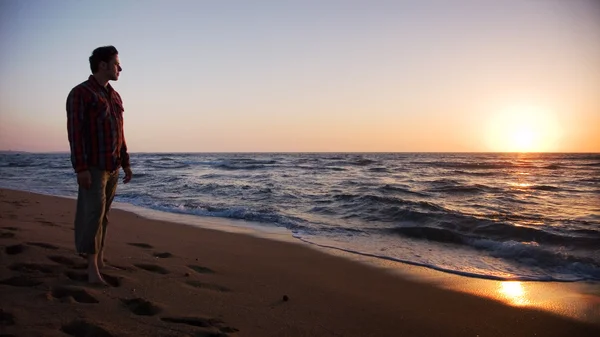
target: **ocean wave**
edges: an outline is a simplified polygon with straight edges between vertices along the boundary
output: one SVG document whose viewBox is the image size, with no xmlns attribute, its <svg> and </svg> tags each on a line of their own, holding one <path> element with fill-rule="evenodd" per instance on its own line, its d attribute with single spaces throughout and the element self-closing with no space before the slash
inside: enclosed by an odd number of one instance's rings
<svg viewBox="0 0 600 337">
<path fill-rule="evenodd" d="M 585 248 L 592 248 L 597 247 L 600 240 L 600 236 L 589 233 L 585 236 L 577 236 L 570 234 L 553 233 L 546 229 L 523 226 L 516 226 L 512 224 L 500 222 L 487 222 L 487 225 L 478 226 L 471 231 L 469 235 L 481 238 L 490 237 L 497 241 L 535 242 L 539 244 L 558 246 Z"/>
<path fill-rule="evenodd" d="M 415 223 L 419 223 L 419 226 L 402 226 L 390 229 L 391 232 L 415 238 L 424 239 L 432 241 L 449 242 L 461 244 L 467 244 L 472 240 L 490 239 L 499 242 L 511 241 L 535 243 L 546 246 L 574 248 L 581 249 L 597 249 L 600 238 L 600 232 L 591 230 L 569 230 L 564 233 L 552 232 L 548 229 L 536 228 L 524 226 L 516 226 L 510 223 L 483 219 L 457 213 L 444 216 L 437 216 L 426 213 L 410 211 L 401 211 L 393 215 L 397 220 Z"/>
<path fill-rule="evenodd" d="M 45 163 L 41 162 L 28 162 L 22 161 L 24 162 L 8 162 L 1 166 L 4 166 L 2 167 L 16 168 L 20 168 L 39 167 L 45 165 Z"/>
<path fill-rule="evenodd" d="M 598 177 L 590 177 L 582 178 L 578 180 L 579 182 L 590 183 L 600 183 L 600 176 Z"/>
<path fill-rule="evenodd" d="M 438 228 L 423 226 L 403 226 L 390 229 L 388 230 L 392 233 L 399 234 L 408 237 L 446 243 L 451 243 L 460 244 L 464 243 L 465 237 L 459 233 L 453 231 L 448 229 Z"/>
<path fill-rule="evenodd" d="M 569 280 L 600 280 L 600 260 L 595 259 L 588 256 L 579 256 L 571 250 L 545 245 L 534 241 L 526 242 L 512 240 L 500 241 L 483 237 L 476 238 L 459 232 L 448 229 L 423 226 L 404 226 L 388 229 L 390 233 L 397 234 L 409 238 L 449 244 L 453 244 L 487 251 L 490 256 L 503 259 L 511 262 L 526 265 L 531 268 L 541 268 L 548 271 L 552 274 L 561 275 L 560 277 L 553 276 L 552 279 Z M 598 249 L 597 245 L 593 245 L 588 240 L 591 249 Z M 579 242 L 576 249 L 582 248 Z"/>
<path fill-rule="evenodd" d="M 535 186 L 531 186 L 530 189 L 544 191 L 565 191 L 564 189 L 556 186 L 546 185 L 533 185 Z"/>
<path fill-rule="evenodd" d="M 500 189 L 487 186 L 479 184 L 474 184 L 476 185 L 468 186 L 461 185 L 455 186 L 440 186 L 432 188 L 425 190 L 428 192 L 434 192 L 434 193 L 438 192 L 452 194 L 474 194 L 487 193 L 498 192 Z"/>
<path fill-rule="evenodd" d="M 245 164 L 225 163 L 221 163 L 223 164 L 215 165 L 215 168 L 226 170 L 256 170 L 268 168 L 268 166 L 260 164 Z"/>
<path fill-rule="evenodd" d="M 451 216 L 453 213 L 439 205 L 429 202 L 403 199 L 389 196 L 363 195 L 358 196 L 350 194 L 337 194 L 332 197 L 336 205 L 338 217 L 342 219 L 348 219 L 355 218 L 360 219 L 369 223 L 383 223 L 414 222 L 424 224 L 437 221 L 444 216 Z"/>
<path fill-rule="evenodd" d="M 374 168 L 369 168 L 369 170 L 370 172 L 385 173 L 389 172 L 389 169 L 385 167 L 372 167 Z"/>
<path fill-rule="evenodd" d="M 456 174 L 470 176 L 477 176 L 481 177 L 492 176 L 497 176 L 501 174 L 501 172 L 495 171 L 489 171 L 491 172 L 483 171 L 472 171 L 458 170 L 454 170 L 453 173 Z"/>
<path fill-rule="evenodd" d="M 491 170 L 506 169 L 516 167 L 523 167 L 523 165 L 518 165 L 511 161 L 485 162 L 482 163 L 478 162 L 456 162 L 448 161 L 450 162 L 442 161 L 426 162 L 426 164 L 429 166 L 444 168 L 450 168 L 466 170 Z"/>
<path fill-rule="evenodd" d="M 390 193 L 409 194 L 419 196 L 426 196 L 426 194 L 419 192 L 411 190 L 409 186 L 403 185 L 394 185 L 386 184 L 376 189 L 379 191 L 383 193 Z"/>
<path fill-rule="evenodd" d="M 377 163 L 377 161 L 365 158 L 358 158 L 351 161 L 347 162 L 348 165 L 361 166 L 367 166 L 372 164 Z"/>
<path fill-rule="evenodd" d="M 600 154 L 566 154 L 563 156 L 570 160 L 584 161 L 587 160 L 600 160 Z"/>
<path fill-rule="evenodd" d="M 445 187 L 446 186 L 458 186 L 463 184 L 459 181 L 455 179 L 446 178 L 442 178 L 440 179 L 429 180 L 423 181 L 423 183 L 428 184 L 435 186 Z"/>
<path fill-rule="evenodd" d="M 312 166 L 302 165 L 298 165 L 293 167 L 305 170 L 314 171 L 347 171 L 347 169 L 343 167 L 333 166 Z"/>
<path fill-rule="evenodd" d="M 471 246 L 488 251 L 492 256 L 512 261 L 532 267 L 540 267 L 555 274 L 570 275 L 571 280 L 600 280 L 600 262 L 588 257 L 569 254 L 565 251 L 551 250 L 539 245 L 512 241 L 499 242 L 485 239 L 471 241 Z"/>
<path fill-rule="evenodd" d="M 233 159 L 230 161 L 234 163 L 238 162 L 247 164 L 250 163 L 252 164 L 269 165 L 277 164 L 278 162 L 277 160 L 269 159 L 265 159 L 245 158 L 235 158 L 237 159 Z"/>
<path fill-rule="evenodd" d="M 514 272 L 493 270 L 484 268 L 477 271 L 471 271 L 463 269 L 462 266 L 442 265 L 427 262 L 413 258 L 401 258 L 380 253 L 374 253 L 365 251 L 360 248 L 354 248 L 356 249 L 341 247 L 335 244 L 328 244 L 318 243 L 300 234 L 297 234 L 293 236 L 305 243 L 320 247 L 342 251 L 353 254 L 418 266 L 432 269 L 448 273 L 477 278 L 506 281 L 564 281 L 571 282 L 573 281 L 600 280 L 600 269 L 597 264 L 574 261 L 562 266 L 559 261 L 553 264 L 553 269 L 546 271 L 530 272 L 526 274 L 515 274 Z M 503 259 L 511 261 L 509 253 L 505 252 Z M 481 246 L 487 246 L 482 241 Z M 490 247 L 495 245 L 487 243 Z M 522 261 L 526 263 L 532 261 Z M 536 267 L 534 262 L 532 267 Z"/>
<path fill-rule="evenodd" d="M 582 166 L 600 167 L 600 162 L 592 162 L 594 163 L 589 163 L 579 164 Z"/>
<path fill-rule="evenodd" d="M 188 164 L 176 162 L 166 162 L 158 161 L 160 162 L 154 161 L 148 161 L 144 164 L 151 168 L 160 169 L 179 169 L 188 168 L 189 166 Z"/>
<path fill-rule="evenodd" d="M 545 169 L 552 170 L 556 170 L 562 168 L 562 166 L 558 164 L 552 164 L 542 167 Z"/>
<path fill-rule="evenodd" d="M 267 206 L 256 208 L 241 206 L 233 206 L 229 207 L 216 205 L 204 204 L 194 200 L 169 202 L 154 200 L 147 198 L 142 198 L 134 193 L 129 194 L 122 194 L 115 198 L 119 201 L 126 202 L 138 206 L 166 212 L 181 214 L 186 214 L 200 216 L 217 217 L 242 220 L 272 225 L 278 225 L 283 226 L 293 231 L 298 230 L 309 230 L 312 228 L 302 225 L 303 220 L 295 217 L 282 215 L 272 208 Z"/>
</svg>

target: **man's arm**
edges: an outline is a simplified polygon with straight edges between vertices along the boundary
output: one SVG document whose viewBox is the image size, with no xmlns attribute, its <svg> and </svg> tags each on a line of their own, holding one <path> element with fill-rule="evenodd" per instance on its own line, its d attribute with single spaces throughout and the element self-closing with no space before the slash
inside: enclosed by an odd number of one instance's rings
<svg viewBox="0 0 600 337">
<path fill-rule="evenodd" d="M 121 159 L 121 164 L 124 169 L 129 168 L 130 166 L 130 161 L 128 152 L 125 137 L 123 133 L 123 143 L 121 149 L 120 155 Z"/>
<path fill-rule="evenodd" d="M 128 183 L 132 178 L 132 171 L 130 167 L 129 155 L 127 151 L 126 140 L 125 142 L 125 138 L 123 135 L 123 144 L 121 150 L 121 154 L 123 171 L 125 172 L 125 176 L 123 180 L 124 183 Z"/>
<path fill-rule="evenodd" d="M 128 151 L 124 130 L 124 116 L 122 116 L 121 127 L 122 145 L 120 151 L 121 166 L 122 166 L 124 173 L 125 171 L 125 176 L 123 180 L 124 183 L 128 183 L 132 177 L 132 172 L 130 166 L 130 157 Z M 117 92 L 116 98 L 117 96 L 119 106 L 122 110 L 121 113 L 125 112 L 124 111 L 123 104 L 121 97 Z"/>
<path fill-rule="evenodd" d="M 89 170 L 87 161 L 88 155 L 86 152 L 86 147 L 84 134 L 85 102 L 79 90 L 73 89 L 68 95 L 66 104 L 68 137 L 70 145 L 72 166 L 77 173 Z"/>
</svg>

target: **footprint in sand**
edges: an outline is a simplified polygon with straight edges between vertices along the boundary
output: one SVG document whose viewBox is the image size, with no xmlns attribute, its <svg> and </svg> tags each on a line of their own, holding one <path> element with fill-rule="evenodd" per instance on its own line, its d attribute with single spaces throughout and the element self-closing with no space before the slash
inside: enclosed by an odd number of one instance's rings
<svg viewBox="0 0 600 337">
<path fill-rule="evenodd" d="M 21 208 L 29 204 L 30 203 L 26 200 L 22 200 L 20 201 L 5 201 L 3 202 L 11 204 L 13 205 L 17 207 L 17 208 Z"/>
<path fill-rule="evenodd" d="M 122 303 L 133 313 L 137 315 L 148 316 L 153 316 L 157 314 L 162 311 L 161 308 L 147 300 L 140 298 L 135 298 L 131 299 L 121 299 Z"/>
<path fill-rule="evenodd" d="M 55 255 L 49 255 L 51 256 L 47 256 L 47 258 L 54 262 L 67 266 L 71 267 L 75 265 L 75 263 L 73 260 L 63 256 Z"/>
<path fill-rule="evenodd" d="M 88 281 L 88 277 L 87 273 L 83 272 L 68 271 L 64 273 L 69 279 L 74 281 L 87 283 Z M 120 287 L 122 283 L 121 278 L 102 273 L 101 274 L 101 275 L 106 282 L 107 283 L 111 286 L 114 287 Z"/>
<path fill-rule="evenodd" d="M 235 328 L 229 327 L 224 325 L 224 322 L 218 319 L 210 319 L 198 317 L 164 317 L 160 319 L 166 322 L 184 324 L 198 327 L 207 328 L 215 328 L 224 333 L 229 333 L 238 332 L 239 330 Z"/>
<path fill-rule="evenodd" d="M 133 271 L 136 269 L 132 267 L 118 266 L 120 265 L 110 264 L 106 263 L 106 266 L 110 268 L 122 271 Z"/>
<path fill-rule="evenodd" d="M 61 331 L 69 335 L 77 337 L 83 336 L 106 337 L 111 337 L 115 336 L 103 328 L 97 325 L 81 320 L 75 320 L 68 324 L 61 327 Z"/>
<path fill-rule="evenodd" d="M 205 267 L 197 265 L 188 265 L 187 267 L 193 270 L 198 273 L 203 274 L 210 274 L 215 273 L 212 269 Z"/>
<path fill-rule="evenodd" d="M 1 284 L 18 287 L 34 287 L 38 285 L 43 283 L 43 282 L 33 278 L 31 278 L 27 276 L 16 276 L 0 281 L 0 285 Z"/>
<path fill-rule="evenodd" d="M 71 286 L 60 286 L 52 289 L 48 295 L 51 298 L 57 299 L 63 301 L 68 301 L 72 300 L 78 303 L 100 303 L 97 299 L 90 294 L 89 294 L 87 290 L 82 288 Z"/>
<path fill-rule="evenodd" d="M 5 310 L 0 309 L 0 326 L 8 326 L 15 325 L 15 319 L 13 314 L 3 311 Z"/>
<path fill-rule="evenodd" d="M 35 246 L 47 249 L 56 250 L 57 250 L 60 248 L 56 246 L 51 244 L 40 242 L 27 242 L 28 245 Z"/>
<path fill-rule="evenodd" d="M 15 234 L 11 232 L 0 232 L 0 238 L 4 239 L 5 238 L 14 238 L 15 236 Z"/>
<path fill-rule="evenodd" d="M 150 249 L 154 248 L 154 247 L 148 244 L 144 243 L 128 243 L 129 245 L 134 246 L 139 248 Z"/>
<path fill-rule="evenodd" d="M 5 249 L 5 253 L 9 255 L 13 255 L 20 254 L 27 250 L 28 247 L 22 244 L 16 244 L 18 245 L 7 246 Z"/>
<path fill-rule="evenodd" d="M 59 225 L 58 225 L 53 222 L 41 219 L 36 219 L 38 222 L 39 223 L 45 226 L 54 227 L 59 227 Z"/>
<path fill-rule="evenodd" d="M 206 283 L 194 280 L 189 280 L 185 282 L 190 286 L 197 288 L 205 289 L 223 292 L 230 292 L 232 291 L 228 288 L 215 284 L 210 283 Z"/>
<path fill-rule="evenodd" d="M 71 259 L 64 256 L 56 255 L 51 255 L 46 257 L 48 258 L 48 259 L 59 264 L 69 267 L 73 269 L 86 269 L 87 267 L 87 263 L 78 263 Z"/>
<path fill-rule="evenodd" d="M 31 273 L 40 272 L 46 274 L 52 274 L 58 271 L 57 266 L 51 265 L 31 263 L 16 263 L 9 266 L 9 270 L 10 269 L 14 271 L 18 271 L 27 273 Z"/>
<path fill-rule="evenodd" d="M 168 252 L 163 252 L 165 253 L 154 253 L 153 256 L 159 258 L 169 258 L 173 256 L 172 254 Z"/>
<path fill-rule="evenodd" d="M 165 275 L 170 273 L 168 270 L 160 266 L 152 264 L 135 264 L 133 265 L 141 269 L 152 272 Z"/>
</svg>

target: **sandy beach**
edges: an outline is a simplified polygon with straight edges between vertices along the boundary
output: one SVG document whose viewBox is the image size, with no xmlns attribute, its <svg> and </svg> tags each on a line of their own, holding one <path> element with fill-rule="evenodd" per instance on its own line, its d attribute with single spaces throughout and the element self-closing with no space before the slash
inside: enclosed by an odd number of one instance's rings
<svg viewBox="0 0 600 337">
<path fill-rule="evenodd" d="M 482 336 L 600 336 L 600 324 L 581 321 L 526 307 L 511 306 L 487 298 L 441 288 L 379 268 L 316 250 L 305 245 L 148 219 L 116 208 L 111 211 L 106 257 L 110 266 L 102 272 L 112 287 L 103 288 L 86 285 L 84 260 L 74 252 L 73 237 L 74 200 L 9 190 L 0 190 L 0 334 L 6 336 Z"/>
</svg>

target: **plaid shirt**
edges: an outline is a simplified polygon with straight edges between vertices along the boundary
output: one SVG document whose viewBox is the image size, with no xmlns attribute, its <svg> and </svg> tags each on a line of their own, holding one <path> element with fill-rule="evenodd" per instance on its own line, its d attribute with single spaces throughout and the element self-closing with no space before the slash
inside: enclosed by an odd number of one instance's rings
<svg viewBox="0 0 600 337">
<path fill-rule="evenodd" d="M 106 88 L 100 85 L 91 74 L 88 80 L 76 86 L 69 93 L 66 104 L 68 137 L 70 145 L 72 166 L 77 173 L 93 167 L 108 171 L 117 170 L 121 167 L 129 167 L 129 157 L 123 131 L 123 104 L 120 96 L 109 84 Z"/>
</svg>

